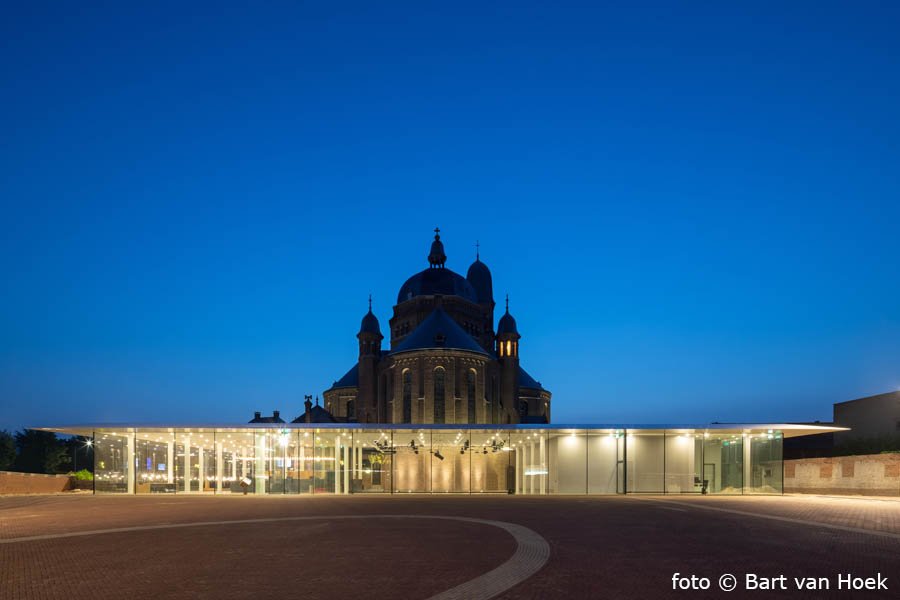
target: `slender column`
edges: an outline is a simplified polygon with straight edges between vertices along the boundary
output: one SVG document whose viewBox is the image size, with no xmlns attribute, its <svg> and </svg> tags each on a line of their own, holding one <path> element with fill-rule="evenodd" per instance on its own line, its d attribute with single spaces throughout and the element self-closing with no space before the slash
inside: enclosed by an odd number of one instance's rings
<svg viewBox="0 0 900 600">
<path fill-rule="evenodd" d="M 259 494 L 265 494 L 266 470 L 266 441 L 267 437 L 265 433 L 255 433 L 255 465 L 254 476 L 255 484 L 254 493 Z"/>
<path fill-rule="evenodd" d="M 183 446 L 184 450 L 183 463 L 183 491 L 186 493 L 190 492 L 190 453 L 191 445 L 190 438 L 184 438 Z"/>
<path fill-rule="evenodd" d="M 198 490 L 200 493 L 204 491 L 205 480 L 204 447 L 199 445 L 198 446 L 198 478 L 199 476 Z"/>
<path fill-rule="evenodd" d="M 546 494 L 547 474 L 546 476 L 547 466 L 545 436 L 542 432 L 540 437 L 539 450 L 539 459 L 541 475 L 539 477 L 540 493 L 541 495 Z"/>
<path fill-rule="evenodd" d="M 126 452 L 125 461 L 127 466 L 126 470 L 127 484 L 127 493 L 131 494 L 135 494 L 135 479 L 136 475 L 135 462 L 135 455 L 134 450 L 135 446 L 134 433 L 126 436 Z"/>
<path fill-rule="evenodd" d="M 340 442 L 340 437 L 339 435 L 335 438 L 334 459 L 334 466 L 333 464 L 335 487 L 335 494 L 342 494 L 341 488 L 340 465 L 340 451 L 341 447 Z"/>
<path fill-rule="evenodd" d="M 523 493 L 522 483 L 523 477 L 523 452 L 521 446 L 515 448 L 516 461 L 515 478 L 515 493 L 519 494 Z"/>
<path fill-rule="evenodd" d="M 167 443 L 167 460 L 166 464 L 167 472 L 167 483 L 170 484 L 174 483 L 174 458 L 175 438 L 174 433 Z"/>
<path fill-rule="evenodd" d="M 534 469 L 535 455 L 534 443 L 529 441 L 528 448 L 528 452 L 527 457 L 528 461 L 528 465 L 526 465 L 526 470 L 532 471 L 532 474 L 528 476 L 529 490 L 529 494 L 532 495 L 535 493 L 535 477 L 533 473 Z"/>
<path fill-rule="evenodd" d="M 350 450 L 352 449 L 346 443 L 343 448 L 344 464 L 344 494 L 349 494 L 351 490 L 351 474 L 352 466 Z"/>
<path fill-rule="evenodd" d="M 222 492 L 223 487 L 223 474 L 224 470 L 223 457 L 223 443 L 217 440 L 215 443 L 216 451 L 216 482 L 215 491 L 217 494 Z"/>
</svg>

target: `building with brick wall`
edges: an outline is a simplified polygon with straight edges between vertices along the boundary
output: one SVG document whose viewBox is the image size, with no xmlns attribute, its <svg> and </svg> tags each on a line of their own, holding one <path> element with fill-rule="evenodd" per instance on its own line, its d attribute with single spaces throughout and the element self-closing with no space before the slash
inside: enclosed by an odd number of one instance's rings
<svg viewBox="0 0 900 600">
<path fill-rule="evenodd" d="M 359 352 L 357 362 L 324 393 L 325 409 L 336 421 L 368 423 L 479 424 L 550 423 L 551 393 L 525 371 L 520 364 L 520 335 L 507 298 L 505 311 L 494 329 L 495 306 L 491 273 L 478 254 L 464 277 L 445 267 L 447 257 L 437 228 L 428 256 L 428 268 L 411 276 L 400 288 L 388 327 L 389 348 L 382 348 L 383 335 L 379 321 L 372 311 L 371 298 L 357 335 Z"/>
</svg>

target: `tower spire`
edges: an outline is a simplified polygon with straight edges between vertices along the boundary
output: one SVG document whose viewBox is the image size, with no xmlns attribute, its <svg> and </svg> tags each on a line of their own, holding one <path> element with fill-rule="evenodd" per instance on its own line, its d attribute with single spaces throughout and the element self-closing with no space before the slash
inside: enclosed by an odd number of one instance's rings
<svg viewBox="0 0 900 600">
<path fill-rule="evenodd" d="M 372 310 L 372 297 L 371 292 L 368 296 L 368 304 L 369 312 L 373 311 Z"/>
<path fill-rule="evenodd" d="M 480 244 L 479 240 L 476 240 L 476 245 L 475 243 L 476 249 L 476 261 L 479 260 L 480 260 Z"/>
<path fill-rule="evenodd" d="M 509 311 L 509 294 L 507 293 L 505 298 L 506 310 L 507 314 Z"/>
</svg>

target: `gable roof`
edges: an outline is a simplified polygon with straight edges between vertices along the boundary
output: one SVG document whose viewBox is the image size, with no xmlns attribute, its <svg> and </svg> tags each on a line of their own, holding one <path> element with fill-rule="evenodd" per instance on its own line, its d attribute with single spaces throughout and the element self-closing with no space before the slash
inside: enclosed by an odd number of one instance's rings
<svg viewBox="0 0 900 600">
<path fill-rule="evenodd" d="M 390 354 L 426 349 L 452 349 L 468 351 L 484 355 L 489 354 L 448 315 L 440 307 L 436 307 L 426 319 L 409 335 L 392 350 Z"/>
</svg>

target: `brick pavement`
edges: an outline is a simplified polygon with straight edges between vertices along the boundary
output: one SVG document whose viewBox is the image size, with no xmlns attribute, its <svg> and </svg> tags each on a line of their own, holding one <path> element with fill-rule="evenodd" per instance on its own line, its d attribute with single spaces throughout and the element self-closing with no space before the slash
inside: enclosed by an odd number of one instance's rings
<svg viewBox="0 0 900 600">
<path fill-rule="evenodd" d="M 0 498 L 0 539 L 128 526 L 309 515 L 392 514 L 455 515 L 517 523 L 536 531 L 549 542 L 551 553 L 547 566 L 500 598 L 664 597 L 742 597 L 742 593 L 672 591 L 670 578 L 674 572 L 715 577 L 723 573 L 830 577 L 848 571 L 865 577 L 880 572 L 889 577 L 890 592 L 856 592 L 851 597 L 895 597 L 900 586 L 900 542 L 895 538 L 873 535 L 866 531 L 900 534 L 900 503 L 861 499 L 790 497 L 542 497 L 433 497 L 253 498 L 38 496 L 23 498 Z M 0 544 L 0 598 L 122 597 L 185 598 L 189 597 L 426 598 L 497 567 L 513 554 L 516 545 L 504 531 L 469 524 L 433 521 L 415 524 L 378 521 L 346 522 L 326 519 L 318 523 L 250 525 L 246 524 L 137 532 Z M 755 592 L 755 597 L 805 597 L 795 592 Z M 754 512 L 793 520 L 789 522 L 753 517 Z M 840 531 L 827 525 L 853 528 Z"/>
</svg>

